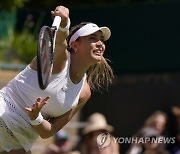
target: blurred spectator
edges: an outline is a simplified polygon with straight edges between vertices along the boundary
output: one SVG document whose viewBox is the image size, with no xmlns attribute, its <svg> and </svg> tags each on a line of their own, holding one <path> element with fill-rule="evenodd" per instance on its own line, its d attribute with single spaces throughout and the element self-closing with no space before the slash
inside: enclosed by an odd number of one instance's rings
<svg viewBox="0 0 180 154">
<path fill-rule="evenodd" d="M 73 145 L 72 141 L 68 132 L 62 129 L 62 130 L 59 131 L 55 134 L 54 139 L 54 143 L 49 146 L 46 150 L 44 154 L 79 154 L 79 152 L 74 152 L 72 151 Z"/>
<path fill-rule="evenodd" d="M 143 136 L 142 137 L 146 138 L 147 136 L 150 140 L 148 142 L 144 142 L 142 145 L 143 151 L 142 149 L 142 154 L 170 154 L 165 148 L 164 143 L 159 143 L 157 142 L 157 138 L 161 137 L 163 136 L 160 136 L 158 131 L 157 130 L 153 128 L 150 128 L 146 127 L 148 128 L 143 128 L 141 132 L 145 133 L 141 135 Z"/>
<path fill-rule="evenodd" d="M 161 111 L 156 111 L 145 120 L 144 125 L 140 131 L 134 136 L 137 137 L 145 137 L 140 135 L 144 129 L 147 131 L 151 131 L 153 130 L 157 132 L 155 133 L 159 135 L 157 136 L 162 136 L 162 135 L 164 132 L 166 127 L 167 119 L 167 114 Z M 151 148 L 155 145 L 151 145 L 149 144 L 143 145 L 138 143 L 136 144 L 137 143 L 132 143 L 126 154 L 142 154 L 142 153 L 144 150 L 144 146 L 147 148 Z M 156 145 L 158 147 L 159 150 L 159 145 Z M 148 128 L 147 130 L 144 128 Z M 146 131 L 145 135 L 147 133 Z M 165 152 L 164 154 L 166 154 Z M 163 148 L 164 150 L 164 147 Z"/>
<path fill-rule="evenodd" d="M 133 144 L 133 147 L 126 153 L 129 154 L 170 154 L 165 148 L 163 143 L 158 143 L 158 138 L 163 137 L 161 136 L 160 136 L 158 131 L 155 129 L 151 127 L 145 127 L 141 129 L 134 137 L 134 138 L 137 137 L 138 139 L 136 144 Z"/>
<path fill-rule="evenodd" d="M 156 129 L 158 131 L 159 135 L 162 135 L 164 132 L 167 122 L 168 117 L 167 114 L 161 111 L 155 111 L 151 116 L 146 119 L 144 126 L 147 127 L 152 127 Z"/>
<path fill-rule="evenodd" d="M 88 119 L 88 123 L 87 125 L 82 132 L 82 139 L 80 144 L 80 148 L 81 154 L 119 154 L 119 144 L 114 141 L 112 134 L 114 128 L 112 126 L 108 125 L 106 120 L 105 116 L 100 113 L 93 113 Z M 101 138 L 102 136 L 99 135 L 105 135 L 105 138 Z M 99 144 L 99 143 L 101 142 L 102 143 L 101 148 Z M 104 146 L 103 148 L 103 144 L 107 144 L 107 146 Z M 100 138 L 98 138 L 98 136 L 100 136 Z M 104 139 L 106 140 L 103 140 Z"/>
<path fill-rule="evenodd" d="M 169 150 L 174 154 L 180 154 L 180 107 L 176 106 L 173 106 L 172 108 L 172 112 L 175 118 L 176 122 L 174 132 L 173 136 L 174 135 L 176 137 L 176 141 L 175 144 L 173 144 L 169 146 Z"/>
</svg>

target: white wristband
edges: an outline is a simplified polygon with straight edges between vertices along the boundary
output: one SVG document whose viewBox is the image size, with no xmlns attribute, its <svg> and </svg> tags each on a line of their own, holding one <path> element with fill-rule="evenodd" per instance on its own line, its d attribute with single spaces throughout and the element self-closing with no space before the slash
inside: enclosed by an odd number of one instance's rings
<svg viewBox="0 0 180 154">
<path fill-rule="evenodd" d="M 34 120 L 30 120 L 30 123 L 35 126 L 36 126 L 42 123 L 43 121 L 43 117 L 41 113 L 39 111 L 39 113 L 38 117 Z"/>
<path fill-rule="evenodd" d="M 66 26 L 67 27 L 61 28 L 63 27 L 59 26 L 59 30 L 61 31 L 65 31 L 64 32 L 69 30 L 70 26 L 70 18 L 68 18 L 68 22 Z"/>
</svg>

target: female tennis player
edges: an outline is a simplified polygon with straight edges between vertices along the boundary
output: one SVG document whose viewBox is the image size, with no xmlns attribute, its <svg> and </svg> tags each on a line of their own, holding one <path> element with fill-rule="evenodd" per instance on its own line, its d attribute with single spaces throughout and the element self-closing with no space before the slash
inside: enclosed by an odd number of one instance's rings
<svg viewBox="0 0 180 154">
<path fill-rule="evenodd" d="M 82 23 L 72 28 L 69 35 L 69 9 L 63 6 L 58 6 L 55 10 L 50 13 L 54 16 L 60 16 L 62 19 L 56 38 L 53 73 L 49 84 L 45 90 L 41 90 L 38 85 L 37 74 L 37 67 L 36 58 L 34 58 L 30 64 L 3 88 L 0 92 L 0 153 L 22 154 L 26 153 L 30 154 L 31 147 L 38 137 L 39 136 L 44 139 L 52 136 L 67 124 L 77 111 L 78 111 L 83 107 L 90 97 L 91 93 L 91 89 L 100 88 L 105 83 L 110 83 L 113 77 L 113 73 L 111 68 L 108 64 L 103 56 L 105 49 L 104 41 L 108 40 L 111 34 L 109 28 L 105 27 L 99 27 L 93 23 Z"/>
</svg>

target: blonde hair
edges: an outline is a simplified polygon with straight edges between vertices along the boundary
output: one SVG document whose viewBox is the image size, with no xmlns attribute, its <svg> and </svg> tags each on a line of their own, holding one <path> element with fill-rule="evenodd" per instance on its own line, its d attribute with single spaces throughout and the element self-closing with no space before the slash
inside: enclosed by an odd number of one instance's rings
<svg viewBox="0 0 180 154">
<path fill-rule="evenodd" d="M 151 116 L 147 118 L 144 124 L 146 126 L 151 126 L 154 122 L 158 115 L 159 116 L 160 115 L 164 117 L 166 122 L 168 118 L 166 113 L 165 113 L 161 111 L 155 111 Z"/>
<path fill-rule="evenodd" d="M 93 65 L 88 69 L 87 74 L 87 81 L 90 86 L 91 89 L 94 90 L 100 90 L 104 84 L 107 88 L 109 84 L 112 83 L 113 77 L 114 79 L 113 71 L 109 64 L 108 63 L 106 58 L 105 60 L 104 56 L 101 61 Z"/>
<path fill-rule="evenodd" d="M 112 68 L 110 66 L 107 61 L 109 61 L 109 60 L 102 57 L 102 60 L 99 62 L 93 65 L 88 69 L 87 74 L 87 81 L 89 85 L 92 90 L 100 90 L 104 86 L 108 87 L 109 84 L 113 82 L 112 81 L 114 77 Z M 71 53 L 72 50 L 69 45 L 69 41 L 72 35 L 78 30 L 82 27 L 91 22 L 83 22 L 71 28 L 70 33 L 67 39 L 68 45 L 68 49 Z"/>
</svg>

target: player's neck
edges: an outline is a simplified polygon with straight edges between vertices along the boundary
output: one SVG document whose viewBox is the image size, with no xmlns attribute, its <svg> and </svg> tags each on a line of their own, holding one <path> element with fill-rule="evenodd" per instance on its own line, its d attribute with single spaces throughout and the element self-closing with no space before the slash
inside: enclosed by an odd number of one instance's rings
<svg viewBox="0 0 180 154">
<path fill-rule="evenodd" d="M 83 77 L 85 73 L 86 73 L 90 66 L 84 63 L 80 60 L 77 60 L 72 58 L 71 60 L 70 69 L 70 76 L 71 80 L 75 83 L 79 83 Z"/>
<path fill-rule="evenodd" d="M 70 71 L 69 69 L 70 75 L 70 77 L 73 83 L 76 84 L 80 82 L 83 77 L 85 72 L 81 71 L 76 68 L 75 69 L 73 65 L 70 65 Z"/>
</svg>

